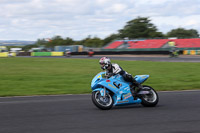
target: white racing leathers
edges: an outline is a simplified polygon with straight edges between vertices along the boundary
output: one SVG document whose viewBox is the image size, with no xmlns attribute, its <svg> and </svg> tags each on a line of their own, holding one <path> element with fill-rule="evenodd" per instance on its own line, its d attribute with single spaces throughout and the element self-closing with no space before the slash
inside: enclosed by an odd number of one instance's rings
<svg viewBox="0 0 200 133">
<path fill-rule="evenodd" d="M 142 88 L 142 86 L 138 83 L 137 82 L 132 76 L 132 75 L 123 70 L 118 64 L 114 63 L 112 63 L 111 68 L 110 70 L 106 70 L 106 76 L 110 77 L 114 75 L 118 74 L 122 75 L 125 81 L 130 82 L 135 86 L 139 88 Z"/>
<path fill-rule="evenodd" d="M 111 69 L 110 70 L 106 70 L 106 74 L 109 78 L 110 77 L 113 75 L 119 74 L 123 76 L 125 79 L 126 75 L 127 74 L 129 74 L 121 68 L 118 64 L 114 63 L 111 64 Z"/>
</svg>

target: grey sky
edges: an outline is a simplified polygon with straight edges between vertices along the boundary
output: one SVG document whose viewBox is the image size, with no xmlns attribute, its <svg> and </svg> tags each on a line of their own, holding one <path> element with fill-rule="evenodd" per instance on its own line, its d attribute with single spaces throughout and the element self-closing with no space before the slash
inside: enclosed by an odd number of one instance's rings
<svg viewBox="0 0 200 133">
<path fill-rule="evenodd" d="M 188 29 L 196 29 L 200 34 L 200 0 L 190 0 L 192 1 L 184 0 L 0 0 L 0 40 L 31 40 L 35 41 L 39 38 L 50 38 L 56 35 L 60 35 L 64 38 L 69 37 L 73 38 L 75 40 L 81 40 L 89 35 L 104 38 L 109 35 L 113 33 L 117 33 L 119 29 L 123 28 L 127 21 L 134 19 L 139 16 L 144 17 L 150 17 L 152 23 L 157 27 L 159 31 L 165 33 L 173 29 L 181 27 Z"/>
</svg>

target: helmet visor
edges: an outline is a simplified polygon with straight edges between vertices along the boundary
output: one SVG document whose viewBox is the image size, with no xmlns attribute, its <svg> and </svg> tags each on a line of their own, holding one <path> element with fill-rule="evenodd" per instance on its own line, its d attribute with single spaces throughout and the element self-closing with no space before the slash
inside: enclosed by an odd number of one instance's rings
<svg viewBox="0 0 200 133">
<path fill-rule="evenodd" d="M 100 63 L 102 62 L 99 63 L 102 67 L 105 66 L 105 63 Z"/>
</svg>

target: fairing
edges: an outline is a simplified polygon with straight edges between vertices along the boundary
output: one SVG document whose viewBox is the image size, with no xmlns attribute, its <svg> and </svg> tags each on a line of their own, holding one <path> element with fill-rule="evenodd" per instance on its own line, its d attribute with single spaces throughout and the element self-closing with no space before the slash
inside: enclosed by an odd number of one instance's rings
<svg viewBox="0 0 200 133">
<path fill-rule="evenodd" d="M 105 72 L 100 72 L 94 77 L 91 83 L 91 87 L 93 91 L 100 91 L 102 97 L 103 95 L 104 97 L 104 88 L 106 88 L 106 93 L 112 93 L 112 97 L 114 101 L 114 105 L 116 106 L 119 105 L 130 104 L 137 103 L 141 103 L 141 99 L 134 100 L 130 91 L 130 84 L 132 83 L 126 82 L 124 81 L 122 76 L 120 75 L 116 75 L 111 77 L 107 79 L 104 78 Z M 146 80 L 148 79 L 149 75 L 136 75 L 135 78 L 136 81 L 140 83 L 142 83 Z"/>
</svg>

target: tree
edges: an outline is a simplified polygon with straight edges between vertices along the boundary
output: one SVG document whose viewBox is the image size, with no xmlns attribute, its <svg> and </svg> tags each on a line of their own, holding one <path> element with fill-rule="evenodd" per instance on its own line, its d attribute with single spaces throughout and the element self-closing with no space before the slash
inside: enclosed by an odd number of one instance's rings
<svg viewBox="0 0 200 133">
<path fill-rule="evenodd" d="M 22 47 L 23 52 L 24 51 L 27 51 L 31 49 L 31 48 L 35 48 L 39 46 L 37 45 L 33 44 L 35 45 L 27 45 Z"/>
<path fill-rule="evenodd" d="M 47 41 L 44 39 L 38 39 L 35 44 L 37 46 L 42 46 L 46 45 Z"/>
<path fill-rule="evenodd" d="M 198 38 L 199 36 L 198 31 L 193 29 L 187 30 L 183 28 L 176 28 L 178 29 L 174 29 L 167 33 L 166 36 L 169 37 L 186 38 Z"/>
<path fill-rule="evenodd" d="M 148 18 L 144 17 L 139 17 L 137 18 L 132 20 L 128 22 L 127 23 L 124 27 L 123 29 L 119 30 L 120 37 L 124 38 L 128 37 L 129 39 L 132 38 L 132 39 L 135 38 L 148 38 L 163 37 L 163 34 L 157 30 L 156 26 L 155 26 L 151 23 L 149 22 L 152 21 Z"/>
<path fill-rule="evenodd" d="M 63 39 L 63 44 L 61 45 L 74 45 L 74 42 L 72 38 L 67 37 L 64 41 Z"/>
<path fill-rule="evenodd" d="M 91 38 L 91 36 L 89 36 L 85 39 L 82 40 L 82 42 L 81 40 L 79 44 L 83 45 L 87 47 L 102 47 L 104 43 L 103 44 L 103 40 L 101 40 L 101 39 L 97 37 Z"/>
<path fill-rule="evenodd" d="M 49 40 L 46 44 L 46 47 L 51 48 L 55 47 L 53 46 L 58 46 L 63 45 L 63 43 L 64 39 L 60 36 L 55 36 Z"/>
<path fill-rule="evenodd" d="M 37 39 L 37 40 L 34 44 L 30 45 L 27 45 L 22 47 L 23 51 L 27 51 L 31 49 L 31 48 L 35 48 L 39 47 L 46 46 L 48 42 L 43 38 L 44 39 Z"/>
</svg>

